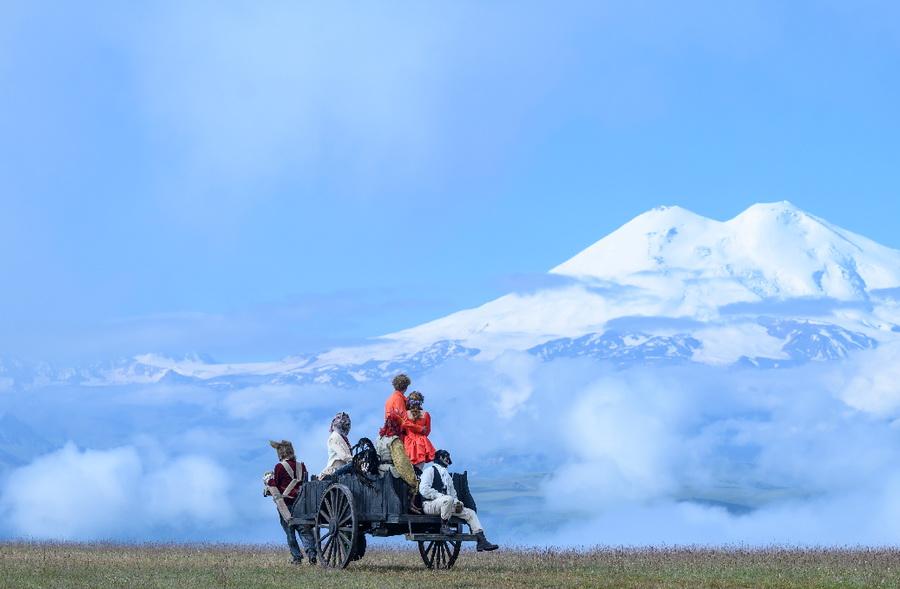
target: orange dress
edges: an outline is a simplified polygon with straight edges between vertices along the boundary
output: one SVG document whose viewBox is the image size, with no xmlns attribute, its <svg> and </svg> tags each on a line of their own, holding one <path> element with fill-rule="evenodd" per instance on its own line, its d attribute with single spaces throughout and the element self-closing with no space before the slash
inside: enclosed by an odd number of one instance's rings
<svg viewBox="0 0 900 589">
<path fill-rule="evenodd" d="M 404 422 L 403 427 L 405 434 L 403 441 L 406 452 L 413 464 L 419 464 L 423 462 L 430 462 L 434 459 L 435 449 L 428 437 L 431 431 L 431 423 L 430 414 L 423 410 L 421 416 L 417 419 L 413 419 L 411 415 L 407 414 L 407 420 Z"/>
</svg>

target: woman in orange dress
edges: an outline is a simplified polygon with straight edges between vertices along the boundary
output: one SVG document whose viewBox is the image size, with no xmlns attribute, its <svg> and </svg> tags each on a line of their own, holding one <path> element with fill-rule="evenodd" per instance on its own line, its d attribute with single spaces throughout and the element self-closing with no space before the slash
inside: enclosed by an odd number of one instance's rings
<svg viewBox="0 0 900 589">
<path fill-rule="evenodd" d="M 430 413 L 421 409 L 425 398 L 419 391 L 412 391 L 407 398 L 407 419 L 403 424 L 404 435 L 403 439 L 405 450 L 413 465 L 420 469 L 434 459 L 435 449 L 428 437 L 431 431 L 431 422 Z"/>
</svg>

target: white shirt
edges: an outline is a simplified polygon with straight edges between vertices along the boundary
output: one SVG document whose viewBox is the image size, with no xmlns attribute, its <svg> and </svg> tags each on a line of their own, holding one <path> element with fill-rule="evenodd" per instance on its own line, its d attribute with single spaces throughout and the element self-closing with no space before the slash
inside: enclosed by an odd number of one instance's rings
<svg viewBox="0 0 900 589">
<path fill-rule="evenodd" d="M 419 485 L 419 492 L 424 499 L 431 501 L 438 499 L 443 495 L 447 495 L 456 500 L 458 497 L 454 486 L 452 477 L 447 469 L 434 461 L 429 467 L 423 469 Z M 446 489 L 446 493 L 441 493 L 433 488 L 435 469 Z"/>
<path fill-rule="evenodd" d="M 399 438 L 396 436 L 380 436 L 375 443 L 375 448 L 380 460 L 379 470 L 381 473 L 390 472 L 395 478 L 400 478 L 399 473 L 393 465 L 393 461 L 390 449 L 393 442 Z"/>
<path fill-rule="evenodd" d="M 338 431 L 331 431 L 327 444 L 328 452 L 328 460 L 326 465 L 319 476 L 323 476 L 334 473 L 334 471 L 350 462 L 352 458 L 351 450 L 348 444 Z"/>
</svg>

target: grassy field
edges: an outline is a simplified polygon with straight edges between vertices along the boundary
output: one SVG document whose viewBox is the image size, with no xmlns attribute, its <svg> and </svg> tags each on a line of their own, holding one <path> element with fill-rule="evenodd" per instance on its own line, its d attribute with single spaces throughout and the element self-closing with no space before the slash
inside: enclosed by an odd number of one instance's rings
<svg viewBox="0 0 900 589">
<path fill-rule="evenodd" d="M 586 551 L 501 550 L 487 555 L 464 549 L 452 571 L 430 571 L 423 568 L 417 552 L 406 549 L 371 549 L 364 559 L 343 570 L 327 570 L 306 565 L 289 565 L 286 551 L 280 547 L 204 546 L 5 543 L 0 545 L 0 587 L 31 588 L 238 588 L 361 587 L 368 588 L 487 587 L 715 587 L 900 587 L 900 550 L 678 549 L 602 549 Z"/>
</svg>

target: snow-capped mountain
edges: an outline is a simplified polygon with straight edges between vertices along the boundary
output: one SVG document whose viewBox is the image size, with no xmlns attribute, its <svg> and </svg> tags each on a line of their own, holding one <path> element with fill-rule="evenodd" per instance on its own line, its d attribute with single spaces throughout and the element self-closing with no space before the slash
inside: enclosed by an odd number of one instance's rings
<svg viewBox="0 0 900 589">
<path fill-rule="evenodd" d="M 855 303 L 864 306 L 881 290 L 900 286 L 900 253 L 811 216 L 788 203 L 756 204 L 729 221 L 721 222 L 705 218 L 678 207 L 660 207 L 641 215 L 549 272 L 560 279 L 561 286 L 524 294 L 510 294 L 475 309 L 465 311 L 386 337 L 391 339 L 421 341 L 452 339 L 471 342 L 477 347 L 490 348 L 499 339 L 507 346 L 530 347 L 554 337 L 571 337 L 608 330 L 610 322 L 626 317 L 685 319 L 713 324 L 737 311 L 759 314 L 767 302 L 827 300 L 844 304 L 847 316 Z M 890 329 L 891 317 L 885 317 L 879 326 Z"/>
<path fill-rule="evenodd" d="M 346 385 L 383 379 L 400 370 L 420 373 L 456 356 L 486 361 L 512 349 L 547 360 L 560 357 L 588 357 L 620 365 L 683 362 L 768 368 L 837 360 L 900 336 L 900 253 L 806 213 L 787 202 L 756 204 L 728 221 L 711 220 L 678 207 L 660 207 L 642 214 L 547 273 L 548 286 L 528 292 L 514 292 L 484 304 L 408 329 L 376 338 L 366 345 L 264 363 L 218 364 L 197 356 L 173 359 L 147 354 L 109 365 L 58 372 L 57 380 L 95 385 L 186 380 L 220 386 L 237 386 L 243 383 L 328 383 Z M 21 365 L 0 363 L 0 388 L 28 380 Z M 45 368 L 35 383 L 55 378 Z"/>
</svg>

